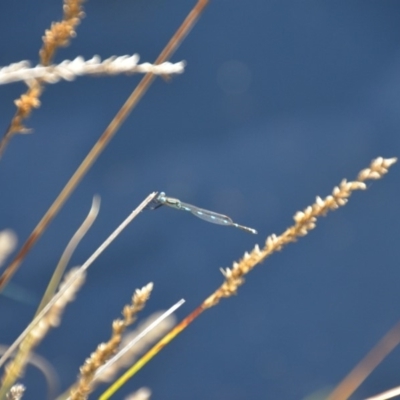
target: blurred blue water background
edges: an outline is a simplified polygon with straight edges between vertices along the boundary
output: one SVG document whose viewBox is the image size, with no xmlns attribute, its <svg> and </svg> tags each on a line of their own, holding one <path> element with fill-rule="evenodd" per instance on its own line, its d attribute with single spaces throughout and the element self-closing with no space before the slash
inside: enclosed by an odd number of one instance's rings
<svg viewBox="0 0 400 400">
<path fill-rule="evenodd" d="M 37 351 L 58 369 L 63 390 L 75 379 L 80 364 L 110 332 L 110 325 L 135 289 L 153 280 L 155 289 L 144 315 L 168 307 L 182 297 L 188 301 L 177 314 L 181 319 L 221 284 L 220 267 L 226 267 L 272 233 L 280 233 L 291 224 L 294 213 L 312 203 L 316 195 L 325 196 L 344 178 L 352 179 L 377 156 L 400 156 L 400 4 L 396 1 L 331 1 L 219 0 L 212 3 L 172 60 L 187 60 L 186 72 L 167 83 L 159 78 L 101 156 L 12 280 L 39 298 L 66 243 L 87 214 L 94 193 L 102 195 L 101 215 L 74 255 L 72 264 L 81 264 L 136 205 L 154 189 L 190 203 L 231 216 L 237 222 L 258 229 L 258 238 L 235 229 L 210 224 L 167 208 L 141 214 L 94 265 L 76 302 L 67 309 L 60 328 L 52 331 Z M 385 179 L 370 184 L 367 192 L 356 193 L 347 206 L 320 221 L 318 228 L 305 238 L 272 257 L 248 276 L 239 294 L 207 312 L 137 375 L 116 398 L 144 385 L 151 387 L 154 399 L 196 400 L 301 399 L 336 384 L 400 318 L 400 245 L 400 172 L 398 164 Z M 139 76 L 108 78 L 83 78 L 46 87 L 41 106 L 27 122 L 35 134 L 14 138 L 0 164 L 0 229 L 13 228 L 23 242 L 137 83 Z M 85 3 L 86 16 L 71 47 L 59 50 L 56 60 L 139 53 L 143 62 L 154 59 L 196 1 L 97 0 Z M 1 66 L 27 58 L 36 64 L 43 31 L 61 17 L 61 0 L 21 1 L 0 3 Z M 31 318 L 34 307 L 2 297 L 0 343 L 11 343 Z M 395 351 L 358 390 L 354 398 L 360 399 L 399 384 L 400 349 Z M 13 100 L 25 89 L 22 83 L 0 87 L 0 130 L 5 130 L 14 112 Z M 29 370 L 27 376 L 28 398 L 43 398 L 45 387 L 39 373 Z"/>
</svg>

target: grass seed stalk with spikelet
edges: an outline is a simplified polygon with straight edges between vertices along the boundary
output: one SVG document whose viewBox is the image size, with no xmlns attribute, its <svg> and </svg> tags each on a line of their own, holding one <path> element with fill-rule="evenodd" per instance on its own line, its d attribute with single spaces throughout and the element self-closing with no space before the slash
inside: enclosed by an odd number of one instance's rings
<svg viewBox="0 0 400 400">
<path fill-rule="evenodd" d="M 122 340 L 122 335 L 127 327 L 134 323 L 137 317 L 137 315 L 144 307 L 151 294 L 154 284 L 150 283 L 143 288 L 136 290 L 132 298 L 132 303 L 125 306 L 122 312 L 123 318 L 115 320 L 112 325 L 112 337 L 105 343 L 100 344 L 97 348 L 85 362 L 83 366 L 80 369 L 80 375 L 77 382 L 71 390 L 70 395 L 70 400 L 81 400 L 86 399 L 92 390 L 92 387 L 96 371 L 109 359 L 116 353 Z"/>
<path fill-rule="evenodd" d="M 243 277 L 257 265 L 263 261 L 273 253 L 280 250 L 289 243 L 294 242 L 299 238 L 306 235 L 310 230 L 314 229 L 318 218 L 346 204 L 353 191 L 367 189 L 365 181 L 380 179 L 387 173 L 389 168 L 397 161 L 397 158 L 386 159 L 379 157 L 371 162 L 370 167 L 363 170 L 359 173 L 356 180 L 348 182 L 344 179 L 339 185 L 333 189 L 332 194 L 323 199 L 316 196 L 316 202 L 302 211 L 297 212 L 294 216 L 295 224 L 278 236 L 273 234 L 267 238 L 265 247 L 261 251 L 258 245 L 249 253 L 245 253 L 243 258 L 238 262 L 234 262 L 232 269 L 221 270 L 225 277 L 225 281 L 220 288 L 207 299 L 203 304 L 206 308 L 214 306 L 223 298 L 236 294 L 238 287 L 244 283 Z"/>
<path fill-rule="evenodd" d="M 75 37 L 76 33 L 76 28 L 84 16 L 82 5 L 83 0 L 64 0 L 64 4 L 63 9 L 64 13 L 62 21 L 52 24 L 50 29 L 45 31 L 43 38 L 43 45 L 39 52 L 40 60 L 43 66 L 49 65 L 55 54 L 57 48 L 68 46 L 71 38 Z M 43 91 L 43 82 L 39 79 L 27 80 L 28 89 L 26 93 L 22 95 L 19 99 L 15 100 L 17 110 L 3 138 L 0 142 L 0 158 L 12 136 L 19 133 L 28 133 L 31 131 L 23 125 L 23 121 L 28 118 L 32 110 L 40 106 L 40 97 Z"/>
<path fill-rule="evenodd" d="M 236 294 L 239 286 L 243 284 L 245 275 L 274 252 L 280 250 L 290 243 L 305 235 L 314 228 L 318 218 L 328 212 L 346 204 L 351 193 L 356 190 L 366 189 L 365 180 L 381 178 L 396 160 L 379 158 L 372 162 L 370 168 L 363 170 L 354 182 L 343 181 L 334 189 L 332 194 L 324 199 L 317 197 L 315 204 L 296 214 L 294 218 L 295 224 L 280 235 L 272 235 L 267 238 L 265 247 L 261 249 L 257 246 L 240 260 L 234 263 L 233 267 L 222 271 L 225 279 L 222 285 L 164 339 L 157 345 L 132 368 L 136 371 L 146 362 L 169 341 L 181 331 L 203 311 L 218 304 L 221 299 Z M 57 66 L 50 66 L 55 51 L 58 47 L 67 45 L 75 35 L 76 28 L 83 16 L 81 0 L 64 0 L 64 17 L 61 22 L 52 24 L 51 29 L 45 32 L 44 44 L 40 52 L 43 76 L 31 77 L 28 83 L 29 89 L 16 103 L 18 110 L 2 143 L 4 147 L 13 134 L 27 132 L 22 122 L 31 113 L 32 109 L 39 106 L 44 83 L 50 83 L 55 74 L 46 82 L 46 73 L 57 70 Z M 121 333 L 132 320 L 132 309 L 124 314 L 124 319 L 113 323 L 113 335 L 108 343 L 100 345 L 81 369 L 80 378 L 72 392 L 73 398 L 86 398 L 92 389 L 93 379 L 96 371 L 113 353 L 121 340 Z M 104 147 L 101 143 L 107 143 L 116 132 L 108 128 L 99 141 L 72 178 L 38 226 L 44 229 L 57 212 Z M 206 0 L 200 0 L 181 28 L 167 46 L 158 59 L 163 61 L 174 51 L 204 7 Z M 143 94 L 154 78 L 155 69 L 162 66 L 158 65 L 146 70 L 148 73 L 139 86 L 140 90 L 133 93 L 125 108 L 126 114 L 120 113 L 109 126 L 119 126 Z M 35 229 L 24 248 L 27 252 L 42 233 L 41 229 Z M 14 385 L 7 395 L 17 399 L 23 393 Z M 15 270 L 26 253 L 21 255 L 14 264 Z M 38 337 L 43 336 L 40 323 L 37 327 Z M 38 70 L 34 68 L 30 73 L 37 74 Z M 8 274 L 3 283 L 10 279 Z M 0 152 L 5 148 L 0 145 Z M 135 298 L 132 305 L 134 309 Z M 67 76 L 72 71 L 67 71 Z M 45 323 L 45 317 L 41 322 Z"/>
<path fill-rule="evenodd" d="M 281 250 L 288 244 L 296 241 L 316 227 L 317 219 L 326 215 L 329 211 L 333 211 L 346 204 L 352 193 L 357 190 L 363 190 L 367 188 L 365 181 L 380 179 L 385 175 L 393 164 L 397 162 L 397 158 L 391 158 L 387 159 L 379 157 L 371 162 L 370 166 L 359 173 L 355 181 L 342 180 L 339 186 L 334 187 L 333 192 L 324 199 L 317 197 L 316 202 L 302 211 L 297 212 L 294 216 L 295 224 L 279 235 L 272 234 L 266 240 L 265 248 L 260 249 L 257 244 L 250 253 L 246 252 L 241 260 L 233 263 L 233 267 L 221 270 L 225 278 L 221 286 L 175 327 L 140 359 L 123 375 L 102 394 L 99 400 L 107 400 L 146 364 L 162 349 L 193 322 L 202 312 L 218 304 L 221 299 L 230 297 L 237 294 L 238 287 L 244 283 L 244 276 L 273 253 Z"/>
</svg>

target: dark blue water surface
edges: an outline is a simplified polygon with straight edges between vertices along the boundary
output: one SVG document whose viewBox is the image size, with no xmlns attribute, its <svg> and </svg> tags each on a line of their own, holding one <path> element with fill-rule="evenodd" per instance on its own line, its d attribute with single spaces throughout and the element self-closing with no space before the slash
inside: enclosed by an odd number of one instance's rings
<svg viewBox="0 0 400 400">
<path fill-rule="evenodd" d="M 188 214 L 165 207 L 141 214 L 95 263 L 77 300 L 67 309 L 60 328 L 53 330 L 37 350 L 58 370 L 63 390 L 76 379 L 79 366 L 98 344 L 109 337 L 111 324 L 135 289 L 153 281 L 155 289 L 144 315 L 166 308 L 183 297 L 188 301 L 176 314 L 182 319 L 222 283 L 219 267 L 227 267 L 271 233 L 282 233 L 291 223 L 294 213 L 312 203 L 316 195 L 325 196 L 344 178 L 352 179 L 377 156 L 400 156 L 400 5 L 398 1 L 331 1 L 221 0 L 212 2 L 172 60 L 187 60 L 186 72 L 167 83 L 158 78 L 24 262 L 12 281 L 39 298 L 66 244 L 87 213 L 94 193 L 102 196 L 101 212 L 94 226 L 74 254 L 71 264 L 82 264 L 128 213 L 154 189 L 186 202 L 228 215 L 238 223 L 258 229 L 257 237 L 232 228 L 209 224 Z M 318 229 L 266 261 L 249 275 L 237 296 L 206 312 L 150 363 L 115 398 L 120 398 L 143 385 L 152 388 L 154 399 L 194 400 L 301 399 L 335 385 L 400 318 L 400 170 L 397 164 L 385 179 L 371 183 L 366 192 L 355 193 L 347 206 L 319 221 Z M 46 87 L 41 106 L 26 123 L 35 133 L 13 139 L 0 164 L 0 229 L 14 228 L 21 245 L 137 83 L 139 76 L 83 78 Z M 153 61 L 196 1 L 126 0 L 112 1 L 92 0 L 85 3 L 86 16 L 72 45 L 57 52 L 56 60 L 139 53 L 142 61 Z M 21 1 L 0 3 L 0 66 L 27 59 L 36 64 L 44 30 L 61 17 L 61 0 Z M 0 297 L 0 343 L 11 343 L 32 317 L 35 307 Z M 400 384 L 399 374 L 400 356 L 398 349 L 380 365 L 353 397 L 357 400 Z M 0 132 L 5 130 L 14 112 L 13 102 L 24 90 L 23 83 L 0 87 Z M 29 368 L 26 378 L 27 398 L 44 398 L 45 386 L 41 375 Z"/>
</svg>

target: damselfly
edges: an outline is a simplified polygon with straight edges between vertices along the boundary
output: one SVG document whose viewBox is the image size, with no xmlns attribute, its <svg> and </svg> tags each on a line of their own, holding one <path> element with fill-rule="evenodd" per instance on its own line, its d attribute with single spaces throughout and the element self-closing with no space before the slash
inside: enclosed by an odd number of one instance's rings
<svg viewBox="0 0 400 400">
<path fill-rule="evenodd" d="M 211 223 L 228 226 L 232 226 L 253 234 L 257 234 L 256 230 L 236 223 L 229 217 L 212 211 L 206 210 L 190 204 L 182 202 L 175 198 L 167 197 L 165 193 L 161 192 L 145 209 L 153 210 L 158 208 L 164 205 L 174 208 L 178 210 L 182 210 L 190 212 L 197 217 Z"/>
</svg>

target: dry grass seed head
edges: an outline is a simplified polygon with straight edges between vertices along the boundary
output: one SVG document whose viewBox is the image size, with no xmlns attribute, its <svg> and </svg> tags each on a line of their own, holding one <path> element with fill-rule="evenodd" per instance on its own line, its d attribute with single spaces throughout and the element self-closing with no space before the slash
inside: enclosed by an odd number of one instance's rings
<svg viewBox="0 0 400 400">
<path fill-rule="evenodd" d="M 43 45 L 39 53 L 41 64 L 45 66 L 50 64 L 58 47 L 64 47 L 69 44 L 69 40 L 76 35 L 75 29 L 84 15 L 82 8 L 83 0 L 65 0 L 63 8 L 64 13 L 62 22 L 52 23 L 51 28 L 45 31 L 43 38 Z M 31 131 L 23 125 L 22 121 L 28 118 L 33 109 L 40 107 L 40 97 L 43 91 L 42 81 L 37 79 L 27 82 L 29 87 L 26 93 L 20 96 L 20 98 L 14 101 L 17 110 L 3 138 L 0 143 L 0 156 L 4 151 L 8 143 L 13 136 L 18 133 L 28 133 Z"/>
<path fill-rule="evenodd" d="M 10 391 L 8 392 L 6 397 L 7 399 L 8 400 L 19 400 L 21 399 L 23 395 L 25 390 L 25 386 L 21 384 L 15 384 L 15 385 L 11 387 Z"/>
<path fill-rule="evenodd" d="M 176 323 L 176 317 L 173 315 L 170 316 L 161 321 L 155 328 L 150 331 L 137 343 L 129 348 L 129 350 L 122 356 L 103 370 L 100 375 L 96 375 L 96 382 L 111 382 L 120 370 L 132 364 L 140 355 L 144 354 L 146 350 L 167 333 Z M 164 312 L 158 312 L 153 314 L 145 320 L 133 330 L 124 334 L 120 346 L 122 349 L 131 342 L 135 338 L 139 336 L 144 330 L 161 316 Z"/>
<path fill-rule="evenodd" d="M 42 65 L 49 65 L 58 47 L 64 47 L 69 45 L 69 40 L 76 36 L 76 27 L 84 16 L 84 13 L 82 7 L 83 0 L 64 0 L 63 11 L 64 13 L 62 21 L 52 24 L 50 29 L 45 31 L 45 35 L 43 37 L 43 46 L 39 53 Z"/>
<path fill-rule="evenodd" d="M 39 341 L 41 341 L 50 329 L 60 326 L 61 317 L 64 310 L 68 303 L 74 301 L 77 293 L 85 282 L 86 277 L 86 273 L 80 273 L 76 279 L 75 274 L 79 271 L 79 267 L 74 267 L 67 272 L 63 281 L 60 285 L 58 292 L 63 291 L 65 286 L 69 284 L 70 281 L 73 277 L 74 282 L 55 303 L 31 332 L 31 335 L 35 337 Z"/>
<path fill-rule="evenodd" d="M 99 367 L 105 364 L 117 351 L 122 339 L 122 335 L 126 328 L 136 320 L 138 312 L 142 310 L 149 297 L 153 287 L 153 283 L 150 283 L 141 289 L 137 289 L 133 295 L 131 304 L 125 306 L 122 313 L 124 318 L 115 320 L 112 325 L 112 335 L 108 342 L 99 344 L 96 351 L 92 353 L 88 359 L 86 359 L 84 364 L 80 369 L 80 375 L 77 382 L 74 386 L 70 393 L 70 400 L 81 400 L 86 399 L 89 394 L 93 389 L 94 383 L 94 376 Z"/>
<path fill-rule="evenodd" d="M 340 185 L 334 188 L 331 195 L 329 195 L 324 199 L 317 197 L 315 203 L 301 211 L 296 212 L 294 216 L 295 224 L 289 228 L 279 236 L 272 234 L 267 238 L 265 246 L 261 251 L 258 245 L 249 253 L 245 253 L 242 259 L 238 262 L 234 262 L 231 269 L 221 269 L 225 279 L 224 283 L 202 304 L 205 309 L 217 305 L 221 298 L 225 297 L 229 297 L 236 294 L 238 287 L 244 283 L 244 276 L 258 264 L 273 253 L 280 250 L 289 243 L 294 242 L 300 237 L 307 235 L 309 231 L 315 228 L 317 219 L 318 218 L 326 215 L 328 211 L 332 211 L 346 204 L 353 191 L 358 190 L 365 190 L 367 186 L 364 181 L 371 179 L 379 179 L 388 172 L 388 168 L 396 162 L 396 158 L 386 159 L 379 157 L 372 161 L 369 168 L 362 170 L 358 175 L 357 180 L 349 182 L 343 179 Z"/>
<path fill-rule="evenodd" d="M 20 345 L 20 349 L 15 358 L 6 365 L 4 374 L 2 380 L 4 387 L 8 386 L 8 382 L 14 382 L 18 377 L 22 376 L 26 365 L 28 363 L 31 352 L 43 339 L 52 327 L 56 327 L 60 324 L 61 316 L 67 304 L 73 301 L 77 292 L 83 284 L 85 279 L 85 274 L 80 274 L 80 275 L 63 295 L 49 310 L 38 323 L 34 327 Z M 63 288 L 76 273 L 77 268 L 72 268 L 66 275 L 63 282 L 61 283 L 59 291 L 64 289 Z"/>
</svg>

